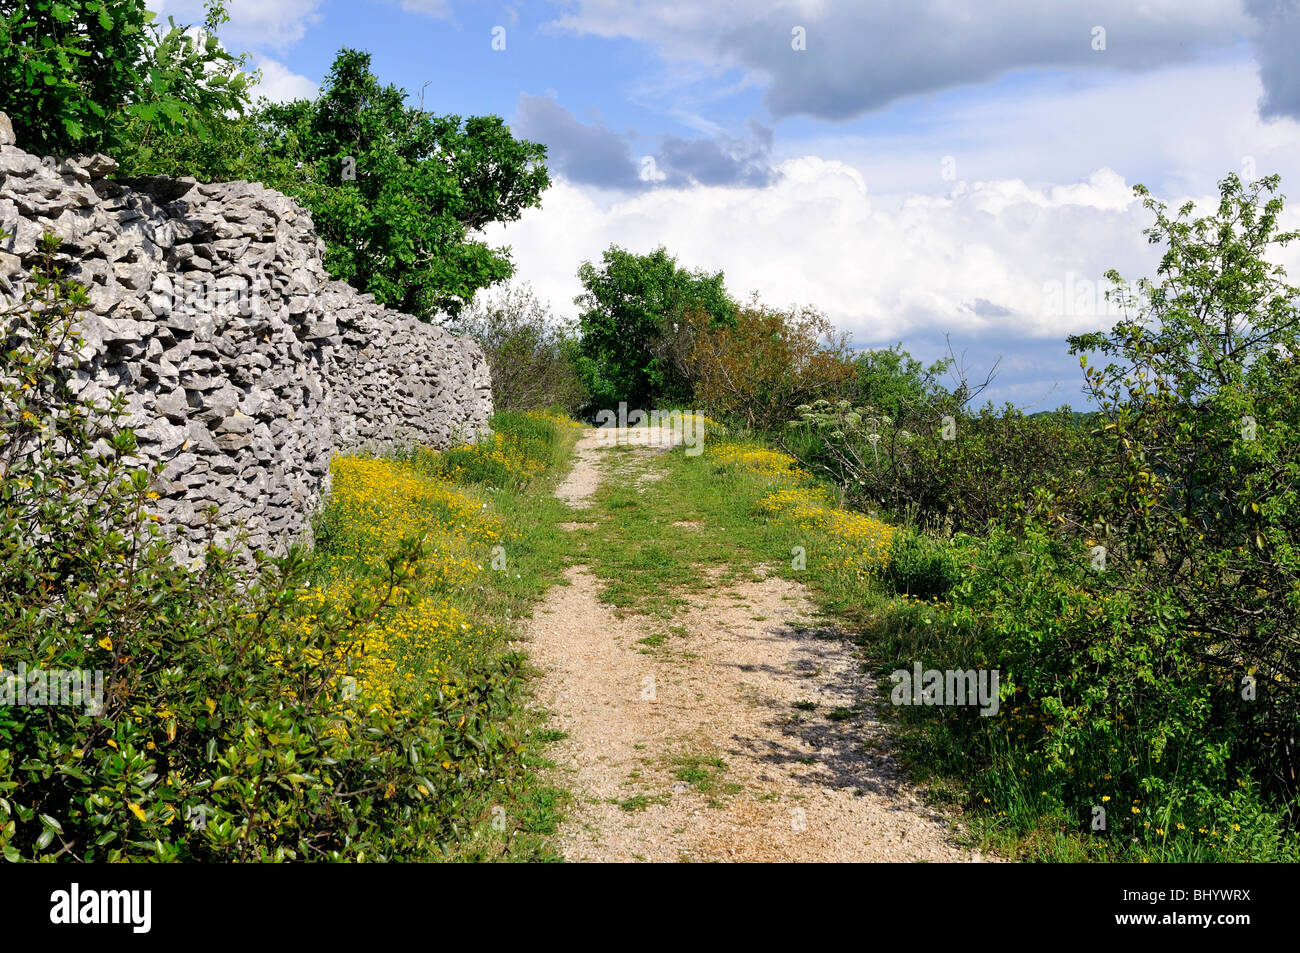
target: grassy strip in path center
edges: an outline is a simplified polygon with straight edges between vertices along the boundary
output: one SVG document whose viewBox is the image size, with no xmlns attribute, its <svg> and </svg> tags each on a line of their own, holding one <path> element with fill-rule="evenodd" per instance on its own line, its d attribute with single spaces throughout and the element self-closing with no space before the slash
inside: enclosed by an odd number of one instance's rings
<svg viewBox="0 0 1300 953">
<path fill-rule="evenodd" d="M 691 594 L 751 578 L 761 564 L 763 572 L 817 585 L 828 610 L 840 616 L 849 615 L 870 563 L 878 561 L 878 550 L 863 543 L 864 557 L 845 543 L 845 528 L 835 522 L 840 517 L 822 487 L 792 471 L 784 455 L 710 436 L 702 456 L 691 456 L 681 448 L 657 452 L 628 447 L 615 447 L 602 456 L 603 480 L 582 520 L 593 525 L 572 532 L 571 559 L 587 564 L 603 582 L 602 601 L 621 609 L 646 613 L 667 619 L 689 604 Z M 890 534 L 889 526 L 862 516 L 864 537 Z M 759 504 L 775 488 L 787 494 L 776 494 L 766 513 Z"/>
<path fill-rule="evenodd" d="M 748 501 L 715 480 L 701 477 L 683 450 L 657 451 L 619 445 L 598 458 L 604 473 L 591 505 L 581 518 L 592 526 L 575 530 L 571 535 L 570 559 L 588 566 L 603 581 L 601 600 L 621 610 L 635 611 L 667 619 L 689 604 L 689 595 L 745 576 L 760 560 L 766 528 L 749 520 Z"/>
</svg>

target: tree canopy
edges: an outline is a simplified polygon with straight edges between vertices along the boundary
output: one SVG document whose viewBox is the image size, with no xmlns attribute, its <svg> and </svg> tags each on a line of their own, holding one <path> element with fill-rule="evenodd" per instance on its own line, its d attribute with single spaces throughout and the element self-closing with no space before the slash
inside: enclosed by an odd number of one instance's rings
<svg viewBox="0 0 1300 953">
<path fill-rule="evenodd" d="M 211 180 L 239 178 L 260 181 L 299 200 L 309 211 L 327 247 L 325 261 L 331 275 L 373 295 L 383 304 L 428 319 L 440 311 L 455 316 L 480 290 L 512 276 L 509 248 L 490 246 L 479 233 L 490 223 L 517 220 L 524 209 L 536 206 L 550 182 L 543 145 L 515 138 L 499 116 L 437 115 L 409 102 L 405 89 L 379 81 L 367 52 L 341 49 L 317 97 L 280 104 L 265 102 L 247 117 L 229 117 L 201 137 L 183 130 L 152 144 L 132 173 L 189 174 Z"/>
<path fill-rule="evenodd" d="M 658 402 L 671 406 L 691 400 L 693 389 L 686 365 L 693 330 L 689 312 L 702 311 L 712 324 L 734 324 L 737 306 L 725 290 L 723 273 L 683 269 L 663 246 L 641 256 L 613 244 L 603 255 L 600 266 L 585 261 L 577 272 L 585 290 L 575 301 L 580 307 L 581 369 L 595 405 L 609 408 L 624 400 L 632 407 L 647 408 Z"/>
<path fill-rule="evenodd" d="M 304 202 L 327 244 L 326 264 L 332 274 L 373 295 L 381 302 L 427 319 L 440 309 L 455 315 L 479 289 L 509 277 L 513 271 L 508 248 L 492 248 L 476 234 L 491 222 L 515 221 L 525 208 L 536 206 L 550 182 L 543 145 L 514 138 L 499 116 L 439 116 L 407 103 L 405 90 L 381 83 L 371 70 L 370 54 L 345 48 L 337 57 L 317 99 L 265 106 L 260 116 L 271 161 L 272 184 Z"/>
<path fill-rule="evenodd" d="M 242 112 L 248 101 L 249 76 L 242 71 L 243 60 L 227 52 L 216 39 L 215 28 L 228 17 L 220 0 L 209 0 L 203 27 L 182 26 L 169 19 L 167 30 L 158 26 L 143 0 L 6 0 L 0 4 L 0 109 L 9 115 L 20 144 L 30 152 L 58 155 L 103 151 L 119 153 L 130 140 L 140 143 L 163 131 L 196 130 L 201 134 L 213 119 Z"/>
</svg>

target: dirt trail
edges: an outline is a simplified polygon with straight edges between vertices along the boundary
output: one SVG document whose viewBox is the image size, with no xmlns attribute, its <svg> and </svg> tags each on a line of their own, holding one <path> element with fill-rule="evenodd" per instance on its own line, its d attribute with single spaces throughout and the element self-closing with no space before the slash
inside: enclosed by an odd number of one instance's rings
<svg viewBox="0 0 1300 953">
<path fill-rule="evenodd" d="M 839 635 L 807 626 L 816 609 L 798 585 L 774 576 L 702 594 L 689 610 L 671 622 L 616 611 L 599 601 L 600 581 L 582 566 L 569 569 L 570 585 L 553 587 L 527 627 L 528 652 L 543 672 L 536 701 L 552 713 L 551 727 L 568 733 L 550 752 L 576 800 L 556 840 L 563 857 L 575 861 L 949 861 L 982 859 L 953 845 L 948 822 L 922 804 L 899 776 L 882 729 L 872 713 L 874 684 L 861 673 L 851 645 Z M 581 513 L 600 482 L 601 444 L 594 431 L 581 440 L 574 469 L 555 493 Z M 636 458 L 655 452 L 648 448 L 620 456 Z M 697 525 L 681 524 L 682 534 L 702 531 Z"/>
</svg>

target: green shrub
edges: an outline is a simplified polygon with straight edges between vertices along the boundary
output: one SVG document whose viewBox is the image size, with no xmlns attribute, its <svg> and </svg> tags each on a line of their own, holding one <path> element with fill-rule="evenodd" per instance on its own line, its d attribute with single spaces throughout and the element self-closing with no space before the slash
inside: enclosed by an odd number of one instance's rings
<svg viewBox="0 0 1300 953">
<path fill-rule="evenodd" d="M 1300 290 L 1273 261 L 1300 233 L 1280 230 L 1284 209 L 1276 175 L 1247 185 L 1231 174 L 1220 183 L 1220 201 L 1208 215 L 1197 217 L 1190 202 L 1172 214 L 1138 186 L 1135 190 L 1155 220 L 1146 235 L 1166 246 L 1154 280 L 1142 280 L 1131 293 L 1118 274 L 1110 273 L 1125 316 L 1111 331 L 1070 338 L 1103 416 L 1097 437 L 1105 452 L 1106 476 L 1086 513 L 1086 526 L 1107 553 L 1106 583 L 1133 595 L 1141 625 L 1161 624 L 1186 643 L 1189 656 L 1223 677 L 1256 685 L 1253 702 L 1235 725 L 1235 743 L 1254 750 L 1255 780 L 1282 804 L 1300 805 L 1300 639 L 1300 512 L 1296 507 L 1300 470 Z M 1088 355 L 1096 353 L 1109 363 L 1093 367 Z"/>
<path fill-rule="evenodd" d="M 960 395 L 937 395 L 927 404 L 913 407 L 905 419 L 897 419 L 870 405 L 854 406 L 847 400 L 821 399 L 799 407 L 782 445 L 813 471 L 828 476 L 840 485 L 852 507 L 866 510 L 881 509 L 931 530 L 980 532 L 992 523 L 1020 525 L 1050 498 L 1055 512 L 1076 529 L 1082 503 L 1097 480 L 1104 451 L 1089 429 L 1068 409 L 1028 417 L 1009 405 L 999 412 L 989 405 L 974 413 L 962 409 Z"/>
<path fill-rule="evenodd" d="M 891 546 L 885 575 L 898 593 L 925 599 L 945 596 L 960 579 L 960 568 L 956 558 L 943 544 L 924 535 L 911 532 L 900 532 Z"/>
<path fill-rule="evenodd" d="M 938 382 L 941 375 L 955 365 L 955 359 L 950 357 L 935 362 L 927 367 L 899 345 L 865 351 L 855 356 L 853 362 L 856 372 L 852 396 L 854 403 L 868 405 L 897 420 L 905 419 L 921 410 L 947 390 Z"/>
<path fill-rule="evenodd" d="M 1287 831 L 1285 805 L 1271 798 L 1263 782 L 1276 767 L 1269 749 L 1270 720 L 1265 707 L 1242 697 L 1239 681 L 1204 653 L 1200 638 L 1186 627 L 1186 608 L 1175 598 L 1152 600 L 1103 584 L 1086 547 L 1064 544 L 1056 534 L 1034 526 L 1021 536 L 995 529 L 985 539 L 957 536 L 954 546 L 969 569 L 950 592 L 951 608 L 906 610 L 890 651 L 941 669 L 989 668 L 1000 671 L 1002 703 L 997 717 L 983 718 L 958 710 L 928 718 L 920 748 L 930 760 L 945 758 L 943 768 L 966 778 L 977 804 L 987 796 L 992 810 L 1004 810 L 1020 830 L 1032 830 L 1042 817 L 1062 818 L 1077 833 L 1108 838 L 1118 851 L 1159 852 L 1167 859 L 1264 859 L 1295 854 L 1298 845 Z M 1095 807 L 1106 810 L 1106 829 L 1094 831 Z"/>
</svg>

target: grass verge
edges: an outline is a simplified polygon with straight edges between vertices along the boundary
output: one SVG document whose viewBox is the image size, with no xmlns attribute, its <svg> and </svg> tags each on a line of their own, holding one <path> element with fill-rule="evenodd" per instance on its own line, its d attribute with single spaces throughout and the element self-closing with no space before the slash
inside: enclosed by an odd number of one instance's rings
<svg viewBox="0 0 1300 953">
<path fill-rule="evenodd" d="M 368 706 L 397 706 L 412 698 L 457 697 L 490 679 L 500 686 L 493 711 L 493 733 L 472 741 L 497 746 L 503 754 L 492 777 L 463 777 L 462 796 L 453 803 L 430 803 L 429 811 L 445 812 L 456 835 L 434 856 L 394 857 L 409 860 L 555 860 L 546 839 L 556 828 L 567 794 L 541 780 L 539 770 L 548 765 L 545 749 L 555 738 L 523 704 L 530 672 L 522 656 L 508 648 L 517 622 L 563 573 L 565 543 L 556 525 L 567 512 L 552 491 L 566 469 L 579 428 L 562 416 L 536 413 L 500 413 L 493 418 L 491 437 L 440 453 L 416 447 L 385 457 L 345 456 L 333 461 L 331 496 L 316 522 L 312 596 L 326 605 L 343 603 L 407 539 L 423 542 L 422 573 L 398 605 L 386 610 L 367 635 L 365 649 L 350 671 L 348 684 Z"/>
</svg>

